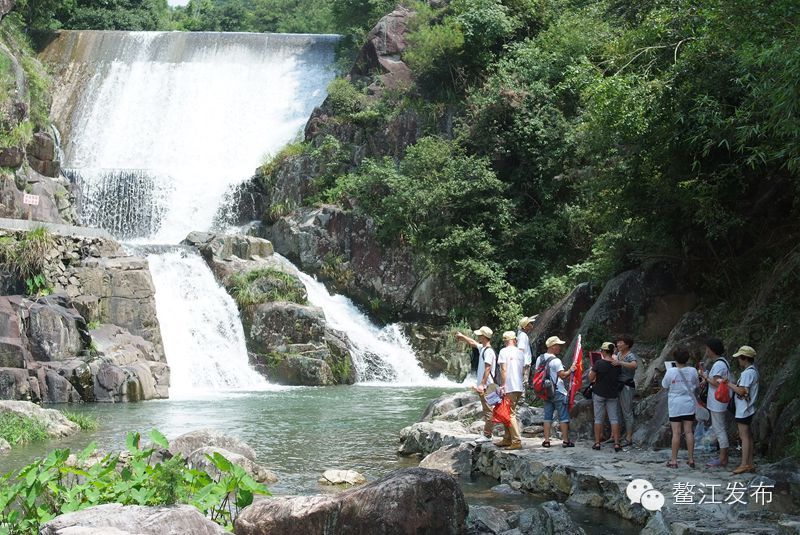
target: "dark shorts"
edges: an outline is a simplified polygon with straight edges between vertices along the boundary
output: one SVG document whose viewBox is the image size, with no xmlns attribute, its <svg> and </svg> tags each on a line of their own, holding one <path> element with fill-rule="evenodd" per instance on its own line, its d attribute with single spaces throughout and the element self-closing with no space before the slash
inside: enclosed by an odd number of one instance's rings
<svg viewBox="0 0 800 535">
<path fill-rule="evenodd" d="M 671 417 L 669 417 L 669 421 L 672 422 L 677 422 L 688 421 L 692 422 L 696 420 L 695 415 L 696 414 L 689 414 L 691 415 L 686 415 Z"/>
<path fill-rule="evenodd" d="M 754 416 L 754 414 L 743 418 L 735 418 L 736 423 L 739 424 L 750 425 Z"/>
</svg>

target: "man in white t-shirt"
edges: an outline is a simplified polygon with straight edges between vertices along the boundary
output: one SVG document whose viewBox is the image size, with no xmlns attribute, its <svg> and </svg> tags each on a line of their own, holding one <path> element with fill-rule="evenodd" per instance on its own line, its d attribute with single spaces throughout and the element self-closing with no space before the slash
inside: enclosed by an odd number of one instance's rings
<svg viewBox="0 0 800 535">
<path fill-rule="evenodd" d="M 523 383 L 527 383 L 529 374 L 530 367 L 532 363 L 532 355 L 529 335 L 533 328 L 535 321 L 538 316 L 535 315 L 531 317 L 523 317 L 519 322 L 519 329 L 516 335 L 516 346 L 522 351 L 524 359 L 523 379 Z"/>
<path fill-rule="evenodd" d="M 503 440 L 495 445 L 513 450 L 522 448 L 521 437 L 517 415 L 518 402 L 524 391 L 523 382 L 523 371 L 525 363 L 523 353 L 516 345 L 516 334 L 512 331 L 507 331 L 502 334 L 505 347 L 499 351 L 498 362 L 500 372 L 499 381 L 502 385 L 506 396 L 509 400 L 511 412 L 511 425 L 506 427 Z"/>
<path fill-rule="evenodd" d="M 562 433 L 562 446 L 566 448 L 576 446 L 569 439 L 569 417 L 566 387 L 563 380 L 575 371 L 575 363 L 568 369 L 564 368 L 561 360 L 557 357 L 566 343 L 557 336 L 551 336 L 546 340 L 547 352 L 538 357 L 534 369 L 538 368 L 550 359 L 547 371 L 554 382 L 555 388 L 555 394 L 553 399 L 544 401 L 544 417 L 543 421 L 544 435 L 543 447 L 550 447 L 550 433 L 553 416 L 556 410 Z"/>
<path fill-rule="evenodd" d="M 711 460 L 707 465 L 711 467 L 725 467 L 728 463 L 729 440 L 727 433 L 727 404 L 717 401 L 715 395 L 719 384 L 723 381 L 729 380 L 730 370 L 728 361 L 724 356 L 724 346 L 722 341 L 716 338 L 711 338 L 706 342 L 705 354 L 711 363 L 711 369 L 704 377 L 708 384 L 707 408 L 711 416 L 712 427 L 717 437 L 720 450 L 719 458 Z"/>
<path fill-rule="evenodd" d="M 494 425 L 492 421 L 492 407 L 487 403 L 485 398 L 487 387 L 496 382 L 495 379 L 496 372 L 495 367 L 496 355 L 491 346 L 491 339 L 493 332 L 488 326 L 483 326 L 474 332 L 477 340 L 469 337 L 459 332 L 455 333 L 455 338 L 464 342 L 473 347 L 478 348 L 479 352 L 478 366 L 476 376 L 476 385 L 474 388 L 478 393 L 482 405 L 483 413 L 484 425 L 483 436 L 476 442 L 486 442 L 491 440 Z"/>
</svg>

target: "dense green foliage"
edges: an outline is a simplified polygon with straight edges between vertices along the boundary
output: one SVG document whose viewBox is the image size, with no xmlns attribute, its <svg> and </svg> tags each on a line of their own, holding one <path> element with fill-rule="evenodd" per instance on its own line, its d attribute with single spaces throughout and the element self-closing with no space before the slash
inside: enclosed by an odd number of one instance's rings
<svg viewBox="0 0 800 535">
<path fill-rule="evenodd" d="M 234 518 L 242 508 L 252 503 L 254 494 L 269 494 L 268 490 L 218 453 L 207 456 L 220 475 L 213 478 L 207 473 L 187 467 L 185 460 L 179 455 L 160 461 L 155 449 L 169 447 L 166 438 L 154 429 L 149 435 L 154 446 L 147 448 L 140 447 L 140 434 L 130 433 L 126 441 L 128 451 L 124 457 L 120 453 L 104 455 L 101 459 L 93 458 L 95 444 L 91 445 L 78 454 L 75 461 L 70 460 L 70 449 L 53 450 L 46 458 L 38 460 L 16 472 L 0 476 L 0 533 L 14 535 L 36 534 L 42 524 L 59 515 L 106 503 L 119 503 L 125 505 L 166 505 L 182 503 L 192 504 L 212 520 L 230 529 Z"/>
<path fill-rule="evenodd" d="M 746 0 L 697 2 L 678 0 L 622 2 L 617 0 L 454 1 L 439 10 L 415 3 L 417 13 L 403 58 L 415 73 L 415 85 L 405 95 L 385 94 L 392 106 L 366 101 L 337 82 L 333 104 L 339 120 L 354 122 L 351 106 L 384 111 L 384 122 L 406 109 L 430 118 L 423 127 L 428 134 L 399 161 L 369 159 L 334 180 L 321 182 L 329 197 L 375 219 L 381 239 L 412 244 L 432 270 L 450 270 L 469 292 L 480 291 L 497 317 L 513 310 L 539 310 L 583 280 L 602 282 L 621 270 L 652 260 L 671 262 L 703 294 L 725 296 L 793 246 L 800 230 L 796 199 L 800 182 L 800 98 L 796 82 L 800 58 L 797 2 Z M 452 129 L 441 130 L 443 114 L 455 113 Z"/>
<path fill-rule="evenodd" d="M 10 445 L 14 446 L 47 439 L 48 437 L 45 425 L 36 419 L 23 416 L 10 412 L 4 411 L 0 413 L 0 438 L 6 440 Z"/>
<path fill-rule="evenodd" d="M 71 29 L 225 31 L 297 33 L 340 33 L 361 35 L 395 4 L 383 0 L 190 0 L 186 6 L 169 7 L 166 0 L 18 0 L 16 11 L 26 27 L 38 30 Z"/>
<path fill-rule="evenodd" d="M 62 28 L 77 29 L 142 30 L 166 30 L 172 28 L 171 13 L 166 0 L 18 0 L 15 12 L 23 17 L 27 27 L 39 30 L 50 30 Z"/>
<path fill-rule="evenodd" d="M 24 26 L 17 16 L 6 16 L 0 26 L 0 149 L 11 147 L 23 147 L 31 141 L 34 132 L 48 128 L 50 123 L 49 118 L 49 78 L 43 66 L 35 59 L 24 30 Z M 27 114 L 20 113 L 21 103 L 28 110 Z"/>
<path fill-rule="evenodd" d="M 287 301 L 306 305 L 306 291 L 301 282 L 295 277 L 277 269 L 271 268 L 259 268 L 243 273 L 238 273 L 231 276 L 228 284 L 230 292 L 241 309 L 245 309 L 258 304 L 274 301 Z"/>
</svg>

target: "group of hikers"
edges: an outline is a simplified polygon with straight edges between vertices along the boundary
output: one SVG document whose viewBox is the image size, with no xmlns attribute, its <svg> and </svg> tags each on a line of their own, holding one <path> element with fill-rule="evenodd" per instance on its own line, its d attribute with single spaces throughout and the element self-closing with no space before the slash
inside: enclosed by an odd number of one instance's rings
<svg viewBox="0 0 800 535">
<path fill-rule="evenodd" d="M 526 317 L 519 320 L 519 330 L 502 333 L 503 348 L 497 354 L 491 346 L 492 330 L 485 325 L 473 332 L 474 338 L 457 331 L 455 338 L 473 347 L 477 354 L 476 390 L 482 403 L 484 426 L 479 442 L 491 442 L 497 399 L 503 399 L 510 407 L 510 419 L 502 439 L 497 446 L 513 450 L 522 448 L 520 427 L 517 415 L 519 404 L 529 392 L 544 401 L 543 435 L 542 447 L 551 448 L 550 436 L 554 416 L 560 425 L 563 448 L 575 447 L 569 436 L 569 410 L 567 380 L 579 369 L 575 361 L 567 369 L 559 357 L 566 342 L 553 335 L 545 341 L 546 351 L 534 360 L 529 337 L 538 316 Z M 688 466 L 694 469 L 694 422 L 708 418 L 719 442 L 720 456 L 709 462 L 708 467 L 726 467 L 729 461 L 728 412 L 733 413 L 742 444 L 742 463 L 732 471 L 736 474 L 754 471 L 751 425 L 758 393 L 758 372 L 754 365 L 756 353 L 751 346 L 742 346 L 733 356 L 744 371 L 735 383 L 722 341 L 712 337 L 705 344 L 705 355 L 710 363 L 709 371 L 700 362 L 697 368 L 689 367 L 690 353 L 686 348 L 674 349 L 660 386 L 668 390 L 668 412 L 672 435 L 672 452 L 668 467 L 677 468 L 681 437 L 685 436 L 688 453 Z M 632 350 L 634 339 L 622 334 L 613 342 L 604 342 L 593 356 L 588 378 L 591 384 L 583 391 L 584 397 L 591 398 L 594 414 L 594 450 L 602 449 L 605 418 L 609 421 L 614 452 L 633 445 L 635 376 L 640 360 Z M 624 421 L 626 440 L 621 438 L 621 425 Z"/>
</svg>

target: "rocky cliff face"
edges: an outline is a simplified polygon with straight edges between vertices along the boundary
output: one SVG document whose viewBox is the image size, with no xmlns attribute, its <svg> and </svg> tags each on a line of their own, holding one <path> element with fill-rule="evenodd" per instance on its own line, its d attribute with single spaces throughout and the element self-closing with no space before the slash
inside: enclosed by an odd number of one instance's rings
<svg viewBox="0 0 800 535">
<path fill-rule="evenodd" d="M 0 53 L 11 67 L 13 86 L 5 88 L 6 99 L 0 101 L 0 131 L 5 132 L 0 145 L 0 174 L 0 217 L 13 218 L 29 218 L 36 221 L 59 223 L 71 223 L 76 221 L 73 196 L 69 182 L 62 176 L 57 143 L 47 120 L 34 115 L 34 109 L 38 110 L 40 115 L 49 108 L 49 96 L 38 87 L 46 84 L 47 74 L 35 58 L 31 57 L 23 45 L 15 40 L 11 31 L 0 36 Z M 0 21 L 14 6 L 14 1 L 4 0 L 0 6 Z M 39 204 L 35 206 L 23 204 L 23 197 L 25 193 L 39 196 Z M 7 25 L 10 21 L 2 21 L 0 24 Z"/>
<path fill-rule="evenodd" d="M 56 293 L 43 297 L 27 297 L 20 295 L 7 295 L 25 287 L 11 264 L 3 264 L 5 275 L 0 280 L 0 399 L 14 399 L 48 403 L 90 401 L 122 402 L 168 397 L 169 371 L 164 354 L 155 310 L 154 291 L 146 259 L 126 255 L 112 239 L 54 236 L 51 248 L 44 253 L 43 274 L 48 288 Z M 3 231 L 0 235 L 6 245 L 24 238 L 24 231 Z"/>
<path fill-rule="evenodd" d="M 345 173 L 366 158 L 399 157 L 423 135 L 423 121 L 413 109 L 400 112 L 388 120 L 362 121 L 344 119 L 330 96 L 311 116 L 305 128 L 305 149 L 299 153 L 282 157 L 255 179 L 261 186 L 266 206 L 267 225 L 264 236 L 272 241 L 277 251 L 293 260 L 301 269 L 315 274 L 379 317 L 444 322 L 453 308 L 463 304 L 465 299 L 444 273 L 431 273 L 416 263 L 411 248 L 401 244 L 385 248 L 378 244 L 372 222 L 340 207 L 327 205 L 316 208 L 304 208 L 311 196 L 317 193 L 317 181 L 326 175 Z M 365 99 L 376 99 L 383 91 L 409 87 L 412 73 L 400 57 L 406 46 L 407 23 L 413 13 L 401 6 L 382 19 L 371 31 L 348 77 L 354 83 L 366 87 Z M 319 153 L 336 152 L 335 158 L 320 158 Z"/>
</svg>

